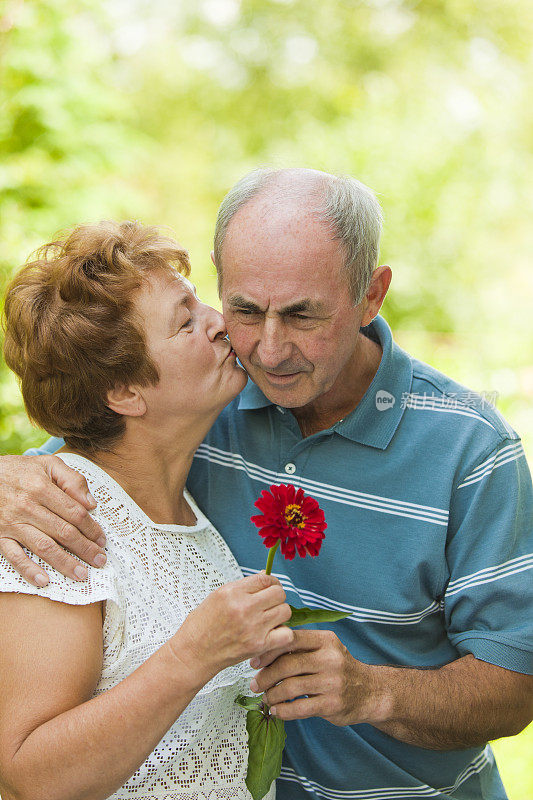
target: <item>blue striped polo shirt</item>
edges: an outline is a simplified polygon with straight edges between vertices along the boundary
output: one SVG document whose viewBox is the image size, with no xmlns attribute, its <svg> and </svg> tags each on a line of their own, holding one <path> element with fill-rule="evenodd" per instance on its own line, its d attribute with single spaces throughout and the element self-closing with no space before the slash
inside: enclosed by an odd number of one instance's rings
<svg viewBox="0 0 533 800">
<path fill-rule="evenodd" d="M 259 492 L 273 483 L 291 483 L 313 495 L 324 509 L 328 527 L 319 557 L 285 561 L 278 551 L 273 568 L 293 605 L 334 608 L 350 613 L 349 617 L 330 626 L 355 658 L 368 663 L 437 668 L 470 652 L 480 659 L 518 672 L 533 673 L 533 495 L 530 476 L 519 436 L 484 399 L 398 348 L 384 319 L 378 316 L 363 332 L 380 343 L 384 354 L 373 381 L 356 409 L 332 427 L 303 439 L 293 413 L 270 402 L 251 381 L 222 413 L 195 455 L 187 486 L 201 508 L 225 538 L 246 576 L 265 568 L 267 551 L 250 520 Z M 407 745 L 366 724 L 338 727 L 318 718 L 286 722 L 287 740 L 277 791 L 278 800 L 405 800 L 412 798 L 441 798 L 499 800 L 506 797 L 490 746 L 454 751 L 434 751 Z"/>
<path fill-rule="evenodd" d="M 251 381 L 236 400 L 226 408 L 196 453 L 189 479 L 190 490 L 204 512 L 224 536 L 246 575 L 265 568 L 266 549 L 249 519 L 260 491 L 273 483 L 292 483 L 313 495 L 324 509 L 328 527 L 319 557 L 285 561 L 278 551 L 273 568 L 293 605 L 334 608 L 351 613 L 345 621 L 314 627 L 331 627 L 354 657 L 367 663 L 436 668 L 470 652 L 480 659 L 520 672 L 533 673 L 533 496 L 530 475 L 519 437 L 487 401 L 397 347 L 385 320 L 379 316 L 364 333 L 379 341 L 384 352 L 376 376 L 357 408 L 331 428 L 303 439 L 293 413 L 271 403 Z M 431 751 L 402 743 L 367 724 L 337 727 L 317 718 L 286 723 L 287 745 L 277 792 L 279 800 L 402 798 L 505 798 L 490 746 L 450 752 Z"/>
</svg>

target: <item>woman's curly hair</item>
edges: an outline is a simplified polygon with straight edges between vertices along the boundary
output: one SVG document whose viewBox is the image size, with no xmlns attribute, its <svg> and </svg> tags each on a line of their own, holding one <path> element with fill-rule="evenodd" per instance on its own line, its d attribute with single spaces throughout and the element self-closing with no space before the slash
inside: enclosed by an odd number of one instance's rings
<svg viewBox="0 0 533 800">
<path fill-rule="evenodd" d="M 63 437 L 69 446 L 84 451 L 104 449 L 120 438 L 125 428 L 125 418 L 107 406 L 107 392 L 118 385 L 155 385 L 159 378 L 157 368 L 147 352 L 143 327 L 133 311 L 133 296 L 154 269 L 187 275 L 190 271 L 188 253 L 173 239 L 163 236 L 157 228 L 144 226 L 136 222 L 104 221 L 98 224 L 79 226 L 67 235 L 40 248 L 16 275 L 8 287 L 4 307 L 3 324 L 5 333 L 4 352 L 6 363 L 18 375 L 27 412 L 32 420 L 51 434 Z"/>
</svg>

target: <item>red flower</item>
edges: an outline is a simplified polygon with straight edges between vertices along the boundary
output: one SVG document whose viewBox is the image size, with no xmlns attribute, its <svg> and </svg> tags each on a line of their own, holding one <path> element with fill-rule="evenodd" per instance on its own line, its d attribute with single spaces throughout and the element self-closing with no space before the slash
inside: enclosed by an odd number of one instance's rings
<svg viewBox="0 0 533 800">
<path fill-rule="evenodd" d="M 318 555 L 324 536 L 326 525 L 324 513 L 314 498 L 307 496 L 301 488 L 296 490 L 294 485 L 271 485 L 270 491 L 263 490 L 255 505 L 263 514 L 251 516 L 251 521 L 257 526 L 267 548 L 271 548 L 280 542 L 280 549 L 286 559 L 291 560 L 295 557 L 296 549 L 302 558 L 308 553 L 313 557 Z"/>
</svg>

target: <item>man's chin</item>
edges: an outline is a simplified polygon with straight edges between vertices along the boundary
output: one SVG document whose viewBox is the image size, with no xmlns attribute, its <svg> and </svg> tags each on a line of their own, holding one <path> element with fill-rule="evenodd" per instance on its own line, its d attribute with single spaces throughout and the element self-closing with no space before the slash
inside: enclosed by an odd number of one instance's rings
<svg viewBox="0 0 533 800">
<path fill-rule="evenodd" d="M 287 408 L 295 408 L 304 406 L 314 398 L 308 387 L 305 386 L 305 373 L 296 373 L 285 376 L 277 376 L 266 373 L 261 370 L 253 370 L 250 374 L 250 376 L 269 400 L 275 404 Z"/>
</svg>

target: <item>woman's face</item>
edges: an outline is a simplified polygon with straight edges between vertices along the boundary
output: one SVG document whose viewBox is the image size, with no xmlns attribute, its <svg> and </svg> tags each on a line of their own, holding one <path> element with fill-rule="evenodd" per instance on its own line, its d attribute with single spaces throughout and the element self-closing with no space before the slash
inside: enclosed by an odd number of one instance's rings
<svg viewBox="0 0 533 800">
<path fill-rule="evenodd" d="M 156 386 L 141 387 L 140 391 L 147 405 L 148 413 L 162 422 L 170 416 L 190 416 L 196 412 L 203 417 L 210 412 L 219 413 L 244 387 L 247 379 L 245 371 L 237 365 L 235 355 L 226 337 L 226 329 L 222 315 L 213 308 L 200 301 L 192 283 L 177 273 L 169 275 L 161 270 L 150 274 L 147 282 L 139 292 L 135 302 L 136 309 L 143 320 L 148 351 L 158 368 L 160 379 Z"/>
</svg>

